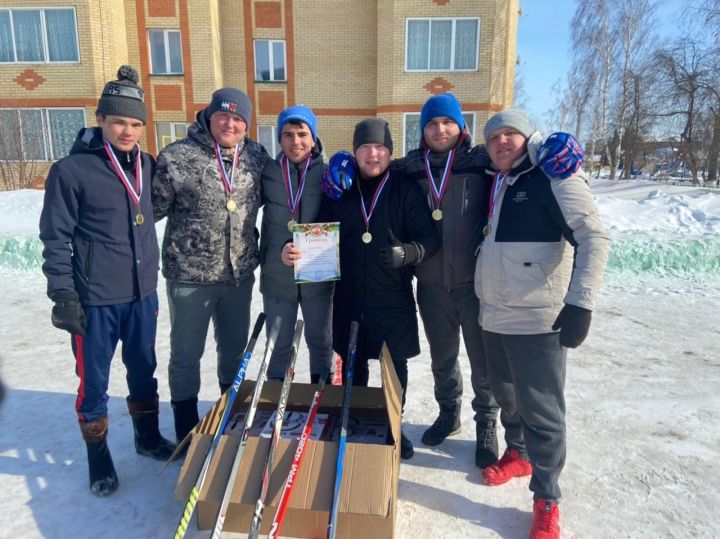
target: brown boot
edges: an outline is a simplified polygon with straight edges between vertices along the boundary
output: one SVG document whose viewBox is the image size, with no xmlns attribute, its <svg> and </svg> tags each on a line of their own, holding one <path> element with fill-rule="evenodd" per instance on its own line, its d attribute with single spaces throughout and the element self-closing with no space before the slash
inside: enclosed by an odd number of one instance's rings
<svg viewBox="0 0 720 539">
<path fill-rule="evenodd" d="M 87 448 L 89 472 L 90 489 L 95 495 L 103 497 L 112 494 L 118 487 L 118 479 L 106 440 L 108 429 L 108 417 L 106 416 L 91 422 L 79 421 L 80 429 Z"/>
<path fill-rule="evenodd" d="M 157 394 L 153 399 L 145 400 L 133 400 L 127 396 L 127 403 L 129 412 L 133 422 L 135 447 L 138 454 L 161 460 L 166 460 L 171 456 L 175 449 L 175 444 L 168 440 L 162 437 L 159 431 L 159 400 Z"/>
</svg>

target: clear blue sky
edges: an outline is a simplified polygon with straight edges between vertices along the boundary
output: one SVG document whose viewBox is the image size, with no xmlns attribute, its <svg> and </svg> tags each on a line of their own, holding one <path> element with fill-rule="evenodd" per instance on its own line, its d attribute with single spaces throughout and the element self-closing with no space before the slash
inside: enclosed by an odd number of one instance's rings
<svg viewBox="0 0 720 539">
<path fill-rule="evenodd" d="M 564 81 L 571 61 L 570 22 L 575 11 L 576 4 L 575 0 L 521 0 L 522 12 L 519 22 L 517 46 L 526 97 L 527 113 L 543 129 L 544 115 L 554 104 L 556 97 L 552 91 L 552 86 L 559 80 Z M 661 35 L 670 36 L 679 31 L 673 21 L 678 16 L 678 10 L 684 0 L 661 0 L 657 16 Z"/>
</svg>

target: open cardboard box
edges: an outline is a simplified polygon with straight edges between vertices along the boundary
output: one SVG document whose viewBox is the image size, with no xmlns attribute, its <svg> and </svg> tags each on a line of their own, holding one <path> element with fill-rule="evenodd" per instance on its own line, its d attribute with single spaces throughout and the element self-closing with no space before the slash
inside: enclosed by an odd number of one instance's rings
<svg viewBox="0 0 720 539">
<path fill-rule="evenodd" d="M 372 537 L 376 539 L 393 537 L 396 512 L 401 414 L 401 387 L 387 348 L 384 344 L 380 356 L 382 388 L 352 387 L 350 416 L 387 417 L 391 438 L 386 445 L 347 442 L 346 449 L 337 530 L 337 538 Z M 283 537 L 325 538 L 334 488 L 338 441 L 307 440 L 300 472 L 297 477 L 281 532 Z M 249 437 L 231 497 L 224 526 L 224 531 L 247 532 L 261 487 L 262 476 L 271 440 L 265 438 Z M 208 478 L 200 492 L 197 505 L 198 526 L 201 530 L 213 527 L 239 443 L 239 437 L 223 435 L 210 466 Z M 223 395 L 191 433 L 191 444 L 180 472 L 175 492 L 176 499 L 186 501 L 196 481 L 225 406 L 227 395 Z M 275 513 L 298 441 L 280 438 L 275 454 L 260 534 L 267 534 Z M 286 410 L 308 411 L 315 389 L 312 384 L 292 383 Z M 339 415 L 343 396 L 343 386 L 326 386 L 319 412 Z M 281 386 L 280 382 L 266 382 L 263 387 L 258 409 L 274 410 L 277 406 Z M 255 381 L 245 381 L 241 386 L 234 404 L 233 414 L 249 405 Z"/>
</svg>

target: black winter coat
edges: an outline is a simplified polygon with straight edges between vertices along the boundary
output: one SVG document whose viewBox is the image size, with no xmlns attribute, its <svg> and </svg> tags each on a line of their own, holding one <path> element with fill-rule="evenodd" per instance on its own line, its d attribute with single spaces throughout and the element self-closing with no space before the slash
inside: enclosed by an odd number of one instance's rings
<svg viewBox="0 0 720 539">
<path fill-rule="evenodd" d="M 85 128 L 80 131 L 69 155 L 52 165 L 47 180 L 43 207 L 40 219 L 40 238 L 44 244 L 43 257 L 43 271 L 48 281 L 48 295 L 52 300 L 60 293 L 76 290 L 83 305 L 95 306 L 120 304 L 138 300 L 156 290 L 159 264 L 159 247 L 154 225 L 150 183 L 156 164 L 150 155 L 141 152 L 143 189 L 139 211 L 115 172 L 102 144 L 102 136 L 99 128 Z M 124 153 L 119 152 L 118 157 L 129 179 L 134 180 L 135 172 L 134 162 L 127 162 Z M 136 224 L 136 215 L 141 212 L 145 222 L 140 225 Z"/>
<path fill-rule="evenodd" d="M 292 219 L 280 163 L 280 156 L 275 160 L 268 160 L 262 174 L 262 191 L 263 213 L 260 240 L 260 262 L 261 266 L 260 291 L 270 297 L 292 301 L 298 299 L 298 289 L 304 298 L 330 296 L 333 292 L 333 282 L 310 283 L 295 285 L 293 268 L 285 265 L 281 259 L 282 247 L 293 238 L 288 229 L 288 222 Z M 298 214 L 294 219 L 299 223 L 311 223 L 316 222 L 323 198 L 321 179 L 326 167 L 321 156 L 322 146 L 319 138 L 316 143 L 306 177 Z M 298 182 L 304 163 L 297 165 L 290 163 L 290 174 L 293 190 L 293 196 L 297 196 Z"/>
<path fill-rule="evenodd" d="M 465 138 L 458 147 L 445 193 L 441 201 L 442 219 L 432 223 L 442 239 L 442 247 L 434 256 L 428 257 L 416 267 L 415 275 L 419 283 L 440 285 L 447 290 L 473 284 L 476 259 L 476 251 L 483 239 L 482 229 L 487 221 L 488 202 L 491 179 L 484 171 L 491 163 L 483 146 L 472 147 L 470 140 Z M 394 161 L 392 165 L 403 179 L 410 179 L 421 188 L 429 208 L 434 209 L 436 204 L 427 183 L 424 158 L 425 146 L 412 151 L 404 158 Z M 440 153 L 430 152 L 428 158 L 433 176 L 439 188 L 449 152 Z"/>
<path fill-rule="evenodd" d="M 378 357 L 383 340 L 387 342 L 391 355 L 397 359 L 412 357 L 420 353 L 416 312 L 412 288 L 413 268 L 406 266 L 396 269 L 384 267 L 379 254 L 381 247 L 390 245 L 389 230 L 402 242 L 415 241 L 424 248 L 427 256 L 432 256 L 440 246 L 439 238 L 432 224 L 430 213 L 417 185 L 411 182 L 403 181 L 392 173 L 381 194 L 370 221 L 371 244 L 362 243 L 361 236 L 366 230 L 360 207 L 360 192 L 357 183 L 336 202 L 325 198 L 321 215 L 326 222 L 340 221 L 340 255 L 341 279 L 336 282 L 333 310 L 333 348 L 343 355 L 347 353 L 350 325 L 354 319 L 364 325 L 366 340 L 358 343 L 357 356 L 364 358 Z M 366 207 L 370 207 L 370 197 L 366 197 Z"/>
</svg>

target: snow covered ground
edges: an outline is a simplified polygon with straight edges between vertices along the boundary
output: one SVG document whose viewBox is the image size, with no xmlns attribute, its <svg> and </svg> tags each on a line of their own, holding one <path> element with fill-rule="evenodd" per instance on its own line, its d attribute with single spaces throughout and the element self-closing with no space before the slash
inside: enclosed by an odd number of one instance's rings
<svg viewBox="0 0 720 539">
<path fill-rule="evenodd" d="M 569 353 L 567 380 L 568 420 L 568 458 L 562 481 L 561 525 L 564 537 L 720 537 L 720 383 L 720 191 L 668 186 L 647 182 L 594 180 L 592 185 L 602 216 L 614 239 L 610 267 L 594 314 L 590 337 L 582 347 Z M 158 463 L 134 454 L 131 422 L 126 410 L 124 370 L 119 358 L 114 362 L 110 390 L 110 445 L 120 480 L 119 490 L 109 499 L 97 499 L 88 491 L 85 453 L 73 411 L 77 382 L 67 334 L 51 327 L 44 280 L 39 268 L 41 248 L 36 236 L 42 192 L 0 193 L 0 369 L 10 391 L 0 415 L 0 538 L 170 537 L 183 507 L 172 495 L 180 465 L 174 463 L 162 476 L 157 476 Z M 422 336 L 423 354 L 412 360 L 405 426 L 416 447 L 416 457 L 401 464 L 396 536 L 400 538 L 479 537 L 525 538 L 531 521 L 531 495 L 524 479 L 499 487 L 485 487 L 473 462 L 474 440 L 467 357 L 461 357 L 466 377 L 462 433 L 433 450 L 420 445 L 421 434 L 436 415 L 428 348 Z M 167 378 L 169 320 L 162 292 L 158 350 L 162 430 L 170 437 L 172 424 Z M 203 365 L 202 412 L 217 398 L 211 339 Z M 298 381 L 308 381 L 306 353 L 299 360 Z M 258 313 L 262 300 L 257 292 L 252 310 Z M 206 537 L 209 533 L 192 530 L 187 537 Z"/>
</svg>

